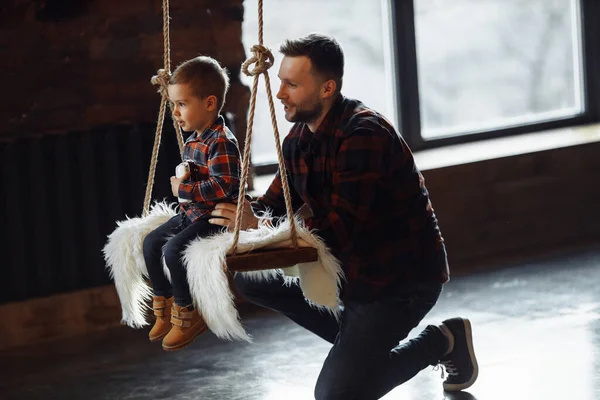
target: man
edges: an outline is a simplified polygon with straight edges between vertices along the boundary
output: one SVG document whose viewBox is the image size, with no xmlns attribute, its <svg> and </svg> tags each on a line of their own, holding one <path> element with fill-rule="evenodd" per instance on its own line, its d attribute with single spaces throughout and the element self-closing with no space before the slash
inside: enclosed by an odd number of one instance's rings
<svg viewBox="0 0 600 400">
<path fill-rule="evenodd" d="M 279 50 L 284 55 L 279 72 L 281 84 L 277 97 L 283 102 L 286 120 L 295 123 L 282 145 L 295 211 L 303 207 L 312 212 L 306 224 L 319 235 L 342 263 L 346 278 L 341 291 L 343 306 L 341 322 L 310 307 L 298 287 L 283 286 L 281 281 L 255 282 L 237 274 L 235 278 L 236 286 L 249 301 L 279 312 L 333 344 L 316 384 L 315 395 L 316 399 L 376 399 L 408 380 L 428 365 L 444 364 L 448 375 L 443 388 L 449 391 L 462 390 L 472 385 L 477 377 L 478 369 L 473 349 L 470 321 L 460 318 L 449 319 L 438 326 L 430 325 L 417 337 L 403 344 L 399 344 L 433 307 L 449 277 L 445 247 L 423 178 L 416 166 L 410 149 L 385 118 L 357 101 L 341 96 L 344 61 L 342 50 L 334 38 L 313 34 L 303 38 L 286 41 Z M 243 219 L 245 228 L 257 227 L 258 220 L 253 211 L 271 210 L 273 216 L 286 216 L 280 176 L 276 175 L 267 193 L 246 209 Z M 213 214 L 212 223 L 232 227 L 236 210 L 234 204 L 218 204 Z"/>
</svg>

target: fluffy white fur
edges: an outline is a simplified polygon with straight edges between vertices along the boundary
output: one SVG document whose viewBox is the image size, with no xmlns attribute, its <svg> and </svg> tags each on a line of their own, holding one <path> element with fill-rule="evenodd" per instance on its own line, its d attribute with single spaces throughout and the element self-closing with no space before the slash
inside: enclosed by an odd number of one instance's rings
<svg viewBox="0 0 600 400">
<path fill-rule="evenodd" d="M 103 250 L 104 255 L 110 275 L 114 282 L 120 301 L 122 309 L 122 323 L 135 328 L 139 328 L 148 325 L 146 314 L 149 309 L 148 301 L 152 296 L 152 290 L 146 283 L 147 271 L 143 255 L 143 241 L 146 235 L 177 214 L 172 205 L 164 203 L 155 203 L 146 217 L 127 218 L 126 220 L 117 222 L 117 227 L 113 233 L 108 236 L 108 240 Z"/>
<path fill-rule="evenodd" d="M 234 301 L 234 296 L 229 286 L 226 272 L 223 268 L 226 256 L 233 242 L 233 232 L 224 232 L 213 236 L 193 241 L 183 252 L 183 259 L 186 266 L 190 290 L 196 304 L 208 325 L 215 335 L 223 339 L 234 340 L 251 340 L 243 328 Z M 315 307 L 331 312 L 334 316 L 339 317 L 338 298 L 338 291 L 343 275 L 339 261 L 331 255 L 323 242 L 298 221 L 299 245 L 303 247 L 316 247 L 320 261 L 293 266 L 285 269 L 275 269 L 249 272 L 245 273 L 256 279 L 269 279 L 287 272 L 293 276 L 285 278 L 289 285 L 298 281 L 308 302 Z M 257 249 L 280 248 L 291 247 L 289 221 L 285 220 L 275 228 L 261 223 L 258 229 L 240 232 L 238 252 L 242 253 Z"/>
<path fill-rule="evenodd" d="M 223 232 L 207 238 L 199 238 L 191 242 L 183 252 L 182 257 L 187 273 L 191 293 L 195 304 L 215 335 L 223 339 L 251 341 L 242 325 L 234 301 L 234 295 L 230 287 L 227 273 L 224 269 L 224 262 L 233 241 L 233 232 Z M 155 203 L 146 217 L 137 217 L 118 222 L 116 230 L 109 236 L 103 251 L 111 277 L 114 281 L 122 308 L 122 323 L 135 328 L 147 326 L 146 316 L 152 293 L 151 289 L 146 283 L 147 272 L 143 255 L 143 241 L 146 235 L 175 215 L 174 205 Z M 286 284 L 299 284 L 309 304 L 339 317 L 338 294 L 343 274 L 339 261 L 333 257 L 321 239 L 311 233 L 301 222 L 297 221 L 299 245 L 303 247 L 316 247 L 320 260 L 286 268 L 246 272 L 251 277 L 258 280 L 284 275 Z M 261 248 L 280 248 L 291 247 L 289 221 L 285 220 L 276 227 L 261 224 L 258 229 L 240 232 L 238 252 L 242 253 Z M 165 265 L 165 275 L 170 279 L 168 270 Z"/>
</svg>

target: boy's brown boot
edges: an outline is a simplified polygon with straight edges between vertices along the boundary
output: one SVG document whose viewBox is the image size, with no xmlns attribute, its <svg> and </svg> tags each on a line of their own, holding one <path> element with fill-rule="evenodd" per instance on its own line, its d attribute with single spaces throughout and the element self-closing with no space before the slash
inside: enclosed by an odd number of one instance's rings
<svg viewBox="0 0 600 400">
<path fill-rule="evenodd" d="M 167 298 L 160 296 L 153 296 L 153 309 L 156 320 L 154 325 L 149 334 L 149 338 L 151 342 L 155 342 L 164 338 L 170 330 L 172 326 L 170 321 L 172 306 L 174 303 L 174 297 Z"/>
<path fill-rule="evenodd" d="M 171 318 L 172 328 L 162 341 L 163 349 L 167 351 L 174 351 L 182 348 L 193 342 L 195 338 L 203 333 L 207 330 L 207 325 L 196 309 L 190 310 L 185 306 L 180 306 L 176 304 L 173 304 L 171 314 Z"/>
</svg>

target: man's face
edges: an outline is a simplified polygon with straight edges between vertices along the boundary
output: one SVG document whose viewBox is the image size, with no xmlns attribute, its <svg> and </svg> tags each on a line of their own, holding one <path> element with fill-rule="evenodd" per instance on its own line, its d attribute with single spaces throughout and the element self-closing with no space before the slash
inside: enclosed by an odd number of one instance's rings
<svg viewBox="0 0 600 400">
<path fill-rule="evenodd" d="M 277 94 L 277 98 L 281 100 L 284 106 L 285 116 L 286 120 L 293 122 L 300 122 L 307 123 L 314 122 L 320 115 L 323 109 L 323 102 L 320 94 L 321 88 L 321 83 L 318 77 L 311 72 L 312 63 L 307 56 L 291 57 L 285 56 L 281 63 L 278 75 L 281 81 L 280 88 Z"/>
<path fill-rule="evenodd" d="M 211 108 L 208 99 L 212 96 L 202 99 L 194 94 L 190 85 L 186 84 L 175 84 L 168 86 L 168 91 L 169 99 L 172 104 L 172 116 L 180 126 L 182 130 L 187 132 L 205 129 L 207 125 L 211 123 L 212 116 Z"/>
</svg>

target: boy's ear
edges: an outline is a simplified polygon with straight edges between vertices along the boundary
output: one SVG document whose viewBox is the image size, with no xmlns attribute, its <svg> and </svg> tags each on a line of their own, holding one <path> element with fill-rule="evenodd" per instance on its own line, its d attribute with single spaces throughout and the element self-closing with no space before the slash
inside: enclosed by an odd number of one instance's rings
<svg viewBox="0 0 600 400">
<path fill-rule="evenodd" d="M 208 111 L 214 111 L 217 107 L 217 99 L 215 95 L 209 95 L 206 100 L 206 104 Z"/>
</svg>

